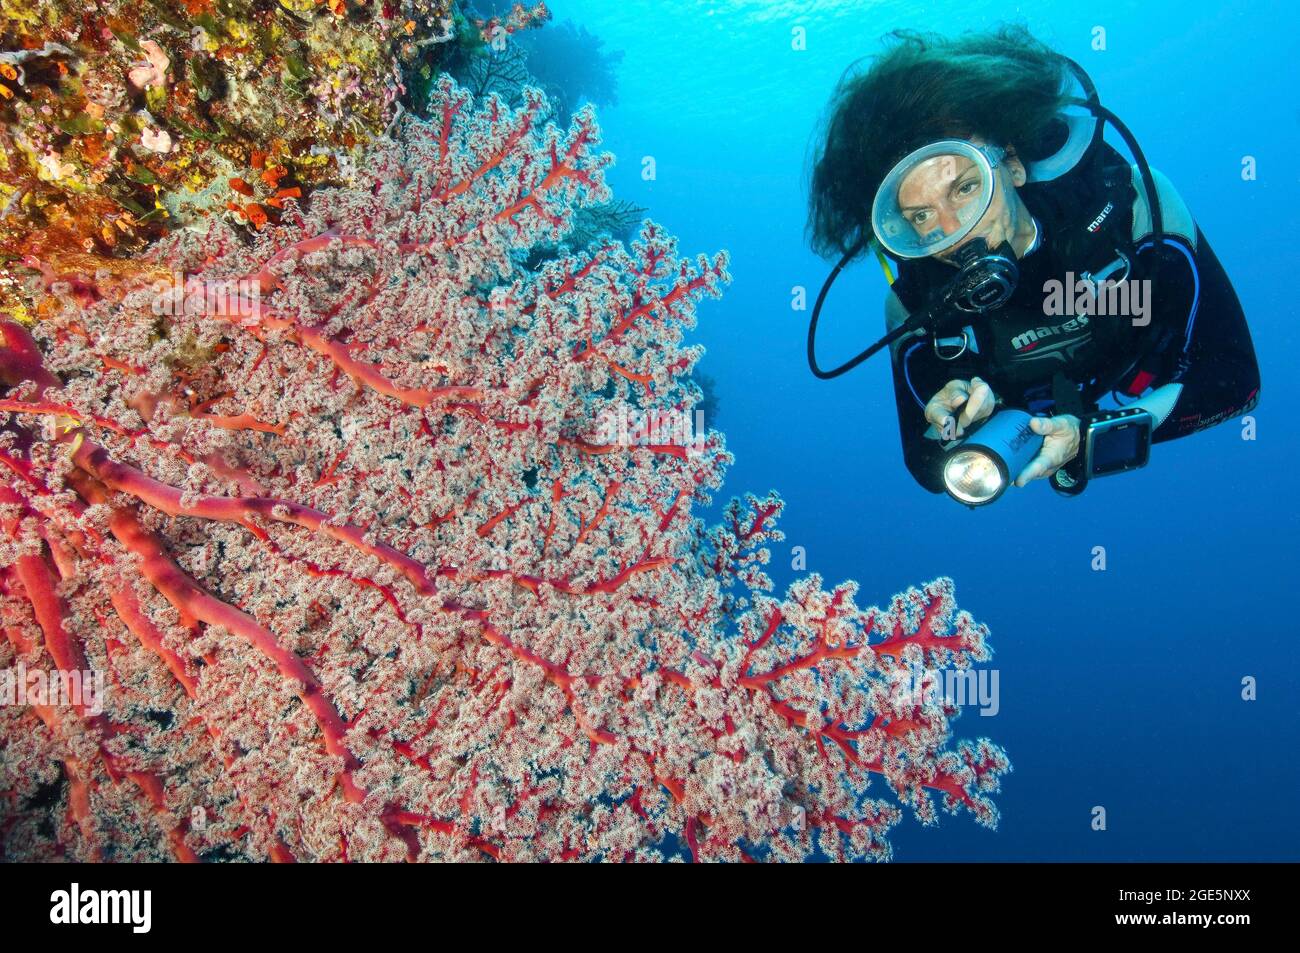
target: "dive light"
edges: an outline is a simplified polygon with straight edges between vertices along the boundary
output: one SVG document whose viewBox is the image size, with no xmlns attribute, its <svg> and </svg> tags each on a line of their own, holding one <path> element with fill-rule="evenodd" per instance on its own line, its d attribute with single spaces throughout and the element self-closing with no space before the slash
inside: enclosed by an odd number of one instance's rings
<svg viewBox="0 0 1300 953">
<path fill-rule="evenodd" d="M 1045 440 L 1029 426 L 1033 416 L 1022 410 L 1008 408 L 998 411 L 960 443 L 949 449 L 942 462 L 942 476 L 946 492 L 958 501 L 972 507 L 994 503 L 1037 454 Z M 1051 475 L 1053 488 L 1065 495 L 1079 495 L 1091 479 L 1142 468 L 1149 462 L 1153 431 L 1159 420 L 1148 407 L 1135 406 L 1086 414 L 1080 419 L 1080 450 L 1074 459 Z M 1181 388 L 1150 400 L 1163 420 Z"/>
<path fill-rule="evenodd" d="M 949 452 L 943 460 L 942 473 L 945 490 L 957 501 L 973 507 L 995 502 L 1040 450 L 1044 438 L 1033 431 L 1030 425 L 1033 416 L 1025 411 L 1009 408 L 998 411 Z"/>
</svg>

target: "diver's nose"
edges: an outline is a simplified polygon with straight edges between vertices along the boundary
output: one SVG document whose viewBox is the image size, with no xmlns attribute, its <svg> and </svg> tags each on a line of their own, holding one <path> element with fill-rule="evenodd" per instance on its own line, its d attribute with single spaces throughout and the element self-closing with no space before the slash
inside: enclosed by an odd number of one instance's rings
<svg viewBox="0 0 1300 953">
<path fill-rule="evenodd" d="M 950 236 L 959 230 L 962 226 L 957 216 L 954 211 L 946 206 L 941 206 L 939 210 L 939 220 L 938 225 L 942 229 L 945 236 Z"/>
</svg>

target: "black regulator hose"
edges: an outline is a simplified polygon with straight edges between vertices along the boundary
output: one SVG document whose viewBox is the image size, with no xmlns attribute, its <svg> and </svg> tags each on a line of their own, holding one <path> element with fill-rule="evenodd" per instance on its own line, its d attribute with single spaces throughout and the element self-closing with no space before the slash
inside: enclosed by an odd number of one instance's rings
<svg viewBox="0 0 1300 953">
<path fill-rule="evenodd" d="M 928 307 L 920 309 L 884 336 L 844 364 L 830 370 L 820 369 L 815 357 L 815 334 L 820 312 L 830 287 L 842 269 L 862 249 L 862 241 L 847 252 L 829 274 L 816 300 L 809 325 L 807 355 L 810 368 L 815 376 L 823 380 L 835 378 L 849 371 L 896 340 L 919 330 L 936 331 L 952 323 L 967 320 L 966 315 L 984 313 L 1002 306 L 1014 290 L 1019 276 L 1010 244 L 1005 242 L 996 250 L 991 252 L 983 238 L 977 238 L 962 248 L 955 256 L 959 269 L 951 282 L 936 295 Z"/>
<path fill-rule="evenodd" d="M 851 370 L 880 350 L 908 330 L 901 326 L 854 357 L 838 367 L 828 370 L 820 368 L 815 357 L 815 335 L 820 312 L 830 288 L 841 271 L 849 261 L 858 255 L 866 243 L 861 240 L 846 252 L 827 277 L 816 299 L 809 325 L 807 340 L 807 358 L 811 371 L 817 378 L 826 380 L 835 378 Z"/>
</svg>

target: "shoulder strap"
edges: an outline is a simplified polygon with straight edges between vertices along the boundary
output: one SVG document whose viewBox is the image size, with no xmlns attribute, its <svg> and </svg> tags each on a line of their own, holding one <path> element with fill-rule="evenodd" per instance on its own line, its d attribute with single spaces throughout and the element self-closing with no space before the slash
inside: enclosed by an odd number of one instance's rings
<svg viewBox="0 0 1300 953">
<path fill-rule="evenodd" d="M 1134 186 L 1130 164 L 1108 144 L 1102 143 L 1083 165 L 1069 193 L 1061 196 L 1058 232 L 1054 244 L 1060 259 L 1079 271 L 1097 271 L 1116 258 L 1116 251 L 1127 254 L 1132 247 L 1132 213 L 1138 193 Z"/>
<path fill-rule="evenodd" d="M 1166 176 L 1153 167 L 1150 172 L 1155 183 L 1161 210 L 1163 231 L 1167 235 L 1175 235 L 1184 239 L 1195 252 L 1196 246 L 1196 224 L 1188 206 Z M 1141 186 L 1140 173 L 1136 165 L 1130 165 L 1130 174 L 1135 193 L 1131 233 L 1131 240 L 1136 245 L 1152 233 L 1152 219 L 1145 191 Z"/>
<path fill-rule="evenodd" d="M 1154 342 L 1137 366 L 1137 371 L 1124 390 L 1130 396 L 1138 396 L 1154 381 L 1168 375 L 1174 368 L 1173 362 L 1186 343 L 1184 322 L 1165 323 L 1159 328 Z M 1150 168 L 1160 206 L 1163 234 L 1183 239 L 1195 255 L 1197 245 L 1197 226 L 1188 206 L 1167 177 L 1157 169 Z M 1133 204 L 1131 239 L 1135 249 L 1144 247 L 1152 241 L 1152 219 L 1147 195 L 1141 184 L 1140 171 L 1136 165 L 1130 165 L 1130 175 L 1137 194 Z M 1154 255 L 1158 258 L 1168 254 L 1167 248 L 1154 249 Z M 1180 376 L 1181 370 L 1173 376 Z"/>
<path fill-rule="evenodd" d="M 1130 262 L 1135 261 L 1138 249 L 1150 250 L 1153 228 L 1151 210 L 1139 167 L 1109 148 L 1099 173 L 1106 197 L 1106 220 L 1095 224 L 1093 230 L 1103 234 L 1129 257 Z M 1139 396 L 1155 381 L 1167 377 L 1174 368 L 1172 364 L 1184 343 L 1182 322 L 1163 322 L 1154 328 L 1142 353 L 1133 360 L 1125 363 L 1122 371 L 1096 383 L 1089 397 L 1096 399 L 1111 390 L 1122 387 L 1127 396 Z M 1183 239 L 1194 252 L 1196 248 L 1196 225 L 1188 207 L 1167 177 L 1156 169 L 1150 169 L 1160 206 L 1163 234 Z M 1152 250 L 1152 259 L 1158 261 L 1170 253 L 1165 247 Z"/>
</svg>

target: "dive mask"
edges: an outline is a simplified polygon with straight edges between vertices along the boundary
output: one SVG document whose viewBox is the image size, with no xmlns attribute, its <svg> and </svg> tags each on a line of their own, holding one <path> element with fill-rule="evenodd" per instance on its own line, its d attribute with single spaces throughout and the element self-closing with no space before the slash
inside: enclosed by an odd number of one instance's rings
<svg viewBox="0 0 1300 953">
<path fill-rule="evenodd" d="M 962 139 L 944 139 L 926 145 L 908 154 L 892 168 L 877 191 L 872 205 L 872 225 L 875 236 L 885 250 L 900 258 L 911 259 L 932 256 L 955 246 L 973 230 L 990 206 L 996 185 L 995 169 L 1006 153 L 1004 149 L 990 145 L 979 145 Z M 901 205 L 900 194 L 907 185 L 923 185 L 929 182 L 941 183 L 946 192 L 943 208 Z M 945 217 L 952 231 L 946 231 L 941 222 Z"/>
</svg>

